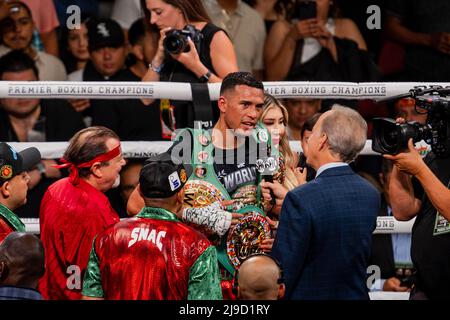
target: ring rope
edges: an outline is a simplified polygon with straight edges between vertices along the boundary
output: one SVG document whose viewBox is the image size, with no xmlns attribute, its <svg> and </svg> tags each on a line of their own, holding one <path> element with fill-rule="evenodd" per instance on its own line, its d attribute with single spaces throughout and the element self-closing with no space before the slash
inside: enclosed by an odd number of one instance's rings
<svg viewBox="0 0 450 320">
<path fill-rule="evenodd" d="M 192 101 L 192 91 L 189 83 L 171 82 L 107 82 L 33 81 L 0 81 L 0 98 L 35 98 L 58 99 L 76 98 L 91 99 L 130 99 L 137 98 L 166 99 Z M 450 83 L 394 82 L 389 83 L 375 82 L 363 82 L 359 83 L 349 82 L 304 82 L 264 82 L 265 91 L 279 98 L 310 98 L 333 99 L 368 99 L 377 100 L 384 99 L 407 93 L 413 88 L 418 86 L 425 87 L 435 86 L 450 87 Z M 208 85 L 211 101 L 219 99 L 220 83 L 213 83 Z"/>
</svg>

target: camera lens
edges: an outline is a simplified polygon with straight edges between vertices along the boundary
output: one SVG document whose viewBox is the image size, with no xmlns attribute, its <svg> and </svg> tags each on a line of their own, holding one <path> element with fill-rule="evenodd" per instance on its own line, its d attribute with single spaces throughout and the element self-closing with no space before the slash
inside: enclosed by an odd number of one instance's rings
<svg viewBox="0 0 450 320">
<path fill-rule="evenodd" d="M 182 52 L 182 48 L 183 44 L 180 38 L 174 36 L 170 37 L 166 37 L 164 41 L 164 47 L 166 51 L 173 54 L 177 54 L 181 52 Z"/>
<path fill-rule="evenodd" d="M 396 154 L 407 149 L 408 140 L 412 138 L 414 143 L 423 140 L 431 139 L 432 132 L 430 127 L 426 125 L 422 125 L 416 122 L 411 122 L 400 124 L 396 124 L 394 119 L 380 118 L 375 118 L 373 121 L 374 127 L 373 134 L 372 149 L 377 152 L 391 154 Z"/>
<path fill-rule="evenodd" d="M 398 131 L 393 131 L 387 130 L 382 133 L 381 138 L 380 136 L 383 146 L 388 150 L 394 150 L 396 147 L 398 143 Z"/>
<path fill-rule="evenodd" d="M 398 128 L 395 122 L 395 120 L 386 118 L 374 118 L 373 121 L 373 132 L 372 149 L 377 152 L 384 154 L 396 154 L 398 151 L 398 143 L 399 135 Z"/>
<path fill-rule="evenodd" d="M 163 45 L 165 49 L 168 53 L 174 54 L 178 54 L 182 52 L 187 52 L 189 47 L 186 37 L 182 34 L 180 30 L 173 30 L 173 31 L 167 34 L 166 33 L 166 38 L 164 40 Z"/>
</svg>

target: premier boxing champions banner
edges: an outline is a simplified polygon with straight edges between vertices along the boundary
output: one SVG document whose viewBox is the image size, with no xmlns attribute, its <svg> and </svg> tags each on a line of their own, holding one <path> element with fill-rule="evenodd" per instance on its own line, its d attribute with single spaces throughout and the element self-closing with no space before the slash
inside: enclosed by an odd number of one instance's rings
<svg viewBox="0 0 450 320">
<path fill-rule="evenodd" d="M 48 81 L 18 82 L 0 81 L 0 98 L 48 98 L 57 99 L 78 98 L 101 99 L 124 99 L 141 98 L 181 100 L 192 101 L 192 91 L 189 83 L 165 82 L 58 82 Z M 309 98 L 332 99 L 370 99 L 377 100 L 384 99 L 407 93 L 415 87 L 426 87 L 435 86 L 450 87 L 450 83 L 419 83 L 415 82 L 375 83 L 329 82 L 264 82 L 266 91 L 278 98 Z M 208 84 L 210 100 L 219 100 L 220 83 Z"/>
</svg>

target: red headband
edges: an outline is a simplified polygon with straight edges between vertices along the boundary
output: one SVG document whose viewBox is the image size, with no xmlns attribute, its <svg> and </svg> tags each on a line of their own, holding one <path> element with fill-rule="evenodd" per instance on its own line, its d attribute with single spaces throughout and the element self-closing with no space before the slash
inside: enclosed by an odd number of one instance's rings
<svg viewBox="0 0 450 320">
<path fill-rule="evenodd" d="M 118 146 L 111 150 L 106 153 L 102 154 L 87 162 L 76 165 L 70 162 L 63 158 L 59 160 L 64 164 L 58 165 L 53 166 L 59 169 L 65 168 L 69 168 L 70 174 L 69 179 L 74 184 L 78 184 L 78 168 L 90 168 L 94 163 L 99 162 L 105 162 L 113 159 L 121 154 L 121 148 L 120 143 Z"/>
</svg>

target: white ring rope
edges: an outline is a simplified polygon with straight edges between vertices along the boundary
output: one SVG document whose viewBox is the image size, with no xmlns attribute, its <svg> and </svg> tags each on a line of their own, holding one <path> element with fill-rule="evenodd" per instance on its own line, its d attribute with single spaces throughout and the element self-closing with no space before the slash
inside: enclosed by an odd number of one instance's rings
<svg viewBox="0 0 450 320">
<path fill-rule="evenodd" d="M 192 101 L 192 94 L 190 84 L 186 83 L 168 82 L 81 82 L 31 81 L 27 82 L 21 81 L 14 82 L 10 81 L 0 81 L 0 98 L 45 98 L 58 99 L 73 98 L 106 99 L 122 99 L 145 98 L 183 100 Z M 450 87 L 450 83 L 434 83 L 406 82 L 384 83 L 380 82 L 370 83 L 333 82 L 263 82 L 267 92 L 279 98 L 310 98 L 333 99 L 367 99 L 378 100 L 388 98 L 407 93 L 416 86 L 424 86 L 439 85 L 445 87 Z M 208 84 L 211 101 L 219 98 L 220 83 Z"/>
<path fill-rule="evenodd" d="M 411 233 L 412 227 L 416 218 L 405 222 L 396 220 L 393 216 L 385 216 L 383 217 L 377 217 L 377 225 L 374 234 L 384 234 L 407 233 Z M 41 233 L 40 232 L 39 219 L 35 218 L 20 218 L 24 223 L 26 227 L 26 232 L 37 234 Z"/>
</svg>

